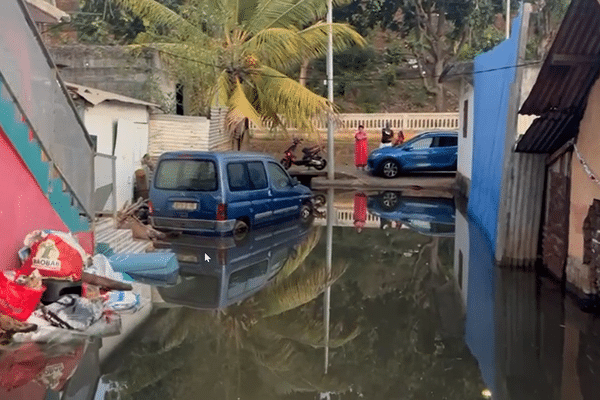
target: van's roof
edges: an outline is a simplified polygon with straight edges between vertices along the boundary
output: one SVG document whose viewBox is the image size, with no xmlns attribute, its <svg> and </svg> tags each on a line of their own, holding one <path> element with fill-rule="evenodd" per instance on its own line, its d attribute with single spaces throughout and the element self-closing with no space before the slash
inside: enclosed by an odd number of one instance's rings
<svg viewBox="0 0 600 400">
<path fill-rule="evenodd" d="M 173 152 L 165 152 L 159 157 L 162 159 L 196 158 L 205 158 L 219 160 L 217 159 L 236 160 L 255 159 L 259 158 L 262 159 L 275 160 L 272 156 L 264 153 L 252 152 L 229 151 L 219 152 L 191 151 L 175 151 Z"/>
</svg>

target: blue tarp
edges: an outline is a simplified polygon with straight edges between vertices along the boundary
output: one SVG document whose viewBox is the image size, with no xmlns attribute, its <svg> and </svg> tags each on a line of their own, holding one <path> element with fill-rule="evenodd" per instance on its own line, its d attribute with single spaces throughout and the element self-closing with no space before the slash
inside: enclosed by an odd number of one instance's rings
<svg viewBox="0 0 600 400">
<path fill-rule="evenodd" d="M 508 108 L 510 99 L 510 88 L 516 77 L 516 72 L 518 41 L 522 16 L 522 12 L 513 21 L 513 30 L 510 38 L 502 42 L 492 50 L 475 58 L 474 67 L 474 97 L 473 152 L 471 186 L 468 205 L 468 214 L 474 221 L 480 225 L 493 251 L 495 252 L 497 232 L 497 220 L 499 208 L 505 147 L 507 139 L 514 142 L 514 138 L 507 138 L 506 133 Z"/>
</svg>

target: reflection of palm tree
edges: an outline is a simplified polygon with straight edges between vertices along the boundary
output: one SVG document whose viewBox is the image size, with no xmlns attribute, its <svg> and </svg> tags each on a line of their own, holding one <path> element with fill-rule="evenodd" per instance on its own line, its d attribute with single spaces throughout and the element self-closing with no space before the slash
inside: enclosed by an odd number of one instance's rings
<svg viewBox="0 0 600 400">
<path fill-rule="evenodd" d="M 147 335 L 152 338 L 151 346 L 146 345 L 138 354 L 131 355 L 136 367 L 128 366 L 119 379 L 125 386 L 119 390 L 122 395 L 146 392 L 148 388 L 168 386 L 174 391 L 167 394 L 171 398 L 192 398 L 197 390 L 200 397 L 219 398 L 237 398 L 236 388 L 252 399 L 294 392 L 345 391 L 349 386 L 332 375 L 323 375 L 321 371 L 322 358 L 314 349 L 323 346 L 325 330 L 321 318 L 300 307 L 315 299 L 345 272 L 345 265 L 335 265 L 331 274 L 327 274 L 323 265 L 304 265 L 304 261 L 320 240 L 320 227 L 315 227 L 285 263 L 273 284 L 253 297 L 218 314 L 202 313 L 195 310 L 178 308 L 165 311 L 160 315 Z M 339 347 L 359 336 L 359 328 L 354 324 L 346 326 L 338 322 L 330 340 L 330 347 Z M 250 382 L 257 388 L 247 392 L 246 385 Z M 247 395 L 255 390 L 255 395 Z M 263 385 L 256 385 L 259 380 Z"/>
</svg>

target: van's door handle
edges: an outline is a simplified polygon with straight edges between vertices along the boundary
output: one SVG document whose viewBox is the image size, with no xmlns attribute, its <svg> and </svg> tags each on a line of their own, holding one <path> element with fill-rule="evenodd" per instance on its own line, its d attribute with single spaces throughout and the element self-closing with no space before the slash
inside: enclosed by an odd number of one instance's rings
<svg viewBox="0 0 600 400">
<path fill-rule="evenodd" d="M 268 195 L 271 196 L 272 196 L 272 192 L 270 188 L 268 191 Z"/>
</svg>

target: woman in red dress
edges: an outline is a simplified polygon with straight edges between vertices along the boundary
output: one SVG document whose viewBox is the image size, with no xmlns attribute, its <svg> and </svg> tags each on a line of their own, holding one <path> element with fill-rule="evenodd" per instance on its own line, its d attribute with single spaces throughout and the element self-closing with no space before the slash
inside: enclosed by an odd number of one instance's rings
<svg viewBox="0 0 600 400">
<path fill-rule="evenodd" d="M 355 164 L 358 169 L 364 169 L 367 164 L 367 150 L 368 146 L 367 139 L 367 135 L 365 131 L 363 125 L 359 125 L 358 130 L 355 134 Z"/>
</svg>

